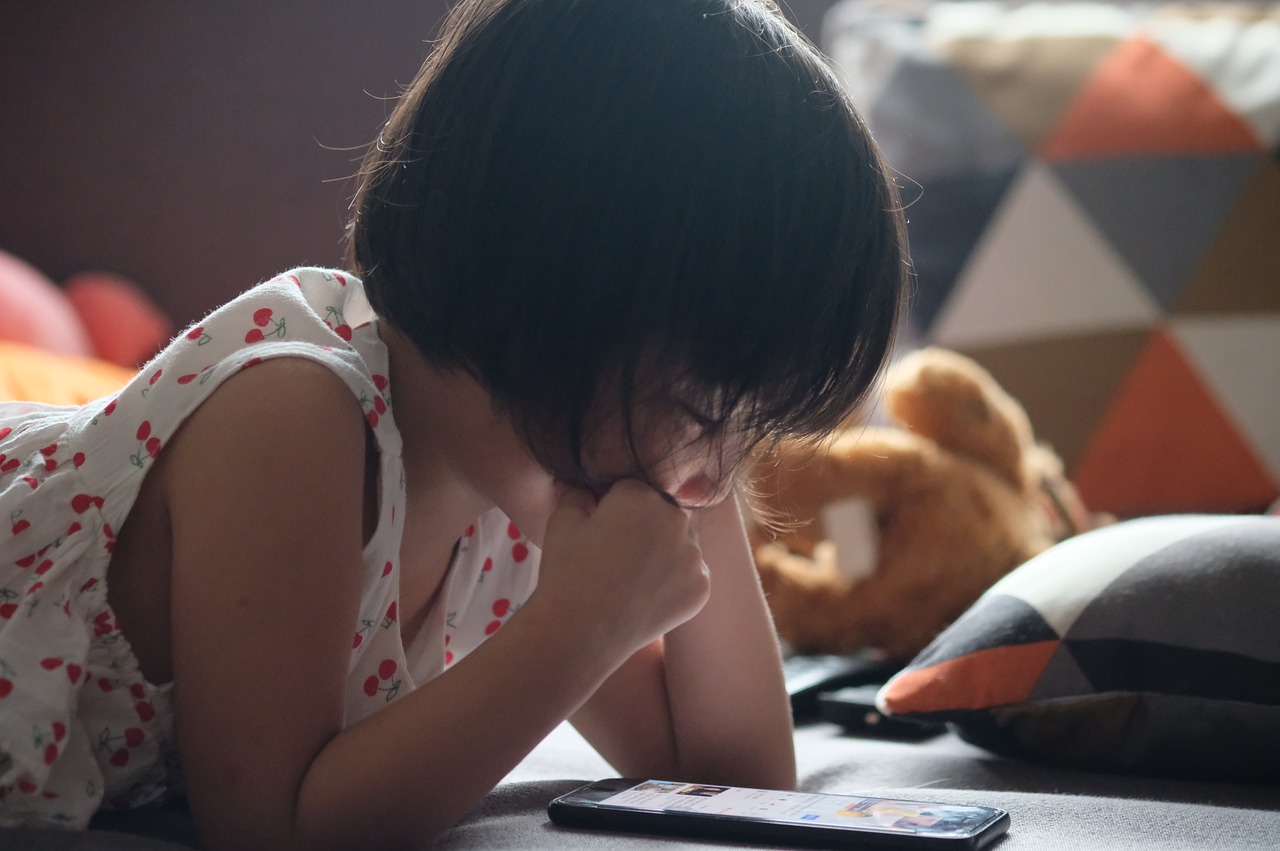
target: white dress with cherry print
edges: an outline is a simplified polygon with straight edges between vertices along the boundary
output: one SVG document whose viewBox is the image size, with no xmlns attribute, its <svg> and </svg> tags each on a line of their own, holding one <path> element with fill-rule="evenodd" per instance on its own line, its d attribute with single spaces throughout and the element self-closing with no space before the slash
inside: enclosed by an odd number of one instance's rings
<svg viewBox="0 0 1280 851">
<path fill-rule="evenodd" d="M 344 379 L 364 410 L 379 447 L 379 520 L 363 553 L 364 577 L 360 614 L 354 630 L 345 704 L 346 724 L 354 724 L 455 663 L 497 630 L 527 599 L 536 584 L 538 551 L 496 510 L 477 519 L 460 542 L 441 595 L 408 653 L 401 642 L 397 609 L 404 475 L 388 386 L 388 359 L 360 281 L 339 272 L 300 268 L 256 286 L 179 336 L 120 392 L 77 409 L 22 403 L 0 403 L 0 826 L 47 823 L 83 828 L 98 808 L 128 808 L 163 800 L 182 788 L 174 738 L 171 684 L 147 683 L 106 599 L 106 572 L 115 537 L 128 515 L 146 472 L 185 418 L 229 376 L 269 357 L 301 357 L 322 363 Z M 270 624 L 263 624 L 263 641 L 270 640 Z"/>
</svg>

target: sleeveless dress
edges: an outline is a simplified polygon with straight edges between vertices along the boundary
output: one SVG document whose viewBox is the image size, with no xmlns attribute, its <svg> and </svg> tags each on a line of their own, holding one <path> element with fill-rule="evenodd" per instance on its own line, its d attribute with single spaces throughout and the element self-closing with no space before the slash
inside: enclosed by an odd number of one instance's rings
<svg viewBox="0 0 1280 851">
<path fill-rule="evenodd" d="M 269 357 L 299 357 L 322 363 L 343 379 L 364 410 L 379 450 L 379 514 L 377 526 L 363 553 L 363 585 L 359 619 L 352 626 L 352 648 L 345 695 L 345 725 L 358 722 L 454 664 L 500 628 L 529 597 L 536 583 L 539 552 L 499 510 L 478 518 L 460 541 L 440 595 L 411 648 L 403 647 L 398 616 L 400 544 L 405 500 L 405 481 L 388 380 L 388 357 L 360 281 L 342 272 L 309 268 L 291 271 L 251 289 L 178 336 L 120 392 L 78 408 L 0 403 L 0 826 L 57 824 L 82 829 L 99 808 L 124 809 L 161 801 L 181 790 L 171 695 L 172 685 L 146 682 L 107 601 L 107 569 L 116 535 L 126 520 L 145 475 L 185 418 L 228 377 Z"/>
</svg>

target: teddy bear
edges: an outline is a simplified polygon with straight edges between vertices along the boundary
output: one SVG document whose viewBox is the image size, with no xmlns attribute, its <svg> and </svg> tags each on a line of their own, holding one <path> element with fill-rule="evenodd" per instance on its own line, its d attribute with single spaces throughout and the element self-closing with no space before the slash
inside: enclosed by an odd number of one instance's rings
<svg viewBox="0 0 1280 851">
<path fill-rule="evenodd" d="M 895 425 L 849 423 L 825 443 L 784 442 L 761 454 L 753 467 L 756 519 L 750 531 L 757 568 L 780 636 L 799 653 L 849 653 L 860 650 L 905 662 L 922 649 L 1000 577 L 1058 541 L 1097 524 L 1064 476 L 1062 462 L 1048 446 L 1037 442 L 1024 409 L 979 364 L 953 351 L 925 347 L 906 356 L 886 375 L 884 408 Z"/>
</svg>

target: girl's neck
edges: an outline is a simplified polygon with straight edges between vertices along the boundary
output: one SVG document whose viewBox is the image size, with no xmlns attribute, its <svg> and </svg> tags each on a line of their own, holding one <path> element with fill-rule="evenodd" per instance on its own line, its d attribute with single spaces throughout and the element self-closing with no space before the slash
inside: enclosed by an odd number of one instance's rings
<svg viewBox="0 0 1280 851">
<path fill-rule="evenodd" d="M 472 521 L 496 506 L 535 544 L 541 546 L 546 525 L 558 501 L 552 476 L 539 464 L 508 418 L 497 410 L 489 393 L 464 371 L 441 369 L 426 361 L 408 338 L 382 322 L 379 329 L 391 359 L 390 375 L 394 416 L 404 442 L 403 455 L 407 494 L 406 535 L 444 557 Z"/>
<path fill-rule="evenodd" d="M 406 479 L 406 501 L 417 544 L 448 552 L 469 524 L 492 507 L 493 503 L 471 486 L 455 445 L 455 435 L 467 429 L 467 421 L 476 415 L 458 393 L 459 376 L 441 371 L 425 361 L 410 340 L 386 323 L 379 323 L 379 334 L 389 353 L 393 415 L 403 443 L 402 453 Z"/>
</svg>

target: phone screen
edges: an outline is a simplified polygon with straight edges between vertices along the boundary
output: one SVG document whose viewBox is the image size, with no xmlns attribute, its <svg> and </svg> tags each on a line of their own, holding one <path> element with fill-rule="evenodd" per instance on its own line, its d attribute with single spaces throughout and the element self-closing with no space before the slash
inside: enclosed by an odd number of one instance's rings
<svg viewBox="0 0 1280 851">
<path fill-rule="evenodd" d="M 677 812 L 762 821 L 779 824 L 833 827 L 874 832 L 910 834 L 952 838 L 973 835 L 1004 814 L 1000 810 L 984 807 L 826 794 L 781 791 L 649 780 L 597 801 L 595 806 L 653 812 Z"/>
</svg>

